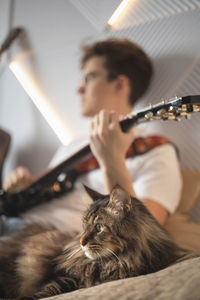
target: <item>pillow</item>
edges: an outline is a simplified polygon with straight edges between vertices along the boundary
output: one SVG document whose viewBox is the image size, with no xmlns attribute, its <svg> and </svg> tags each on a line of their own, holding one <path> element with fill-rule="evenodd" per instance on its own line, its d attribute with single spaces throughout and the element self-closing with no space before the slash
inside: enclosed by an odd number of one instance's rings
<svg viewBox="0 0 200 300">
<path fill-rule="evenodd" d="M 182 171 L 183 182 L 183 186 L 181 198 L 180 203 L 176 211 L 176 212 L 180 212 L 180 213 L 185 215 L 189 218 L 191 217 L 195 207 L 197 203 L 200 198 L 200 172 L 192 170 L 188 170 L 184 169 Z"/>
<path fill-rule="evenodd" d="M 191 217 L 198 201 L 200 198 L 200 172 L 191 170 L 182 170 L 183 180 L 183 188 L 180 203 L 175 213 L 169 216 L 165 225 L 165 228 L 176 242 L 180 246 L 184 248 L 188 249 L 196 253 L 200 253 L 200 224 L 191 221 Z"/>
</svg>

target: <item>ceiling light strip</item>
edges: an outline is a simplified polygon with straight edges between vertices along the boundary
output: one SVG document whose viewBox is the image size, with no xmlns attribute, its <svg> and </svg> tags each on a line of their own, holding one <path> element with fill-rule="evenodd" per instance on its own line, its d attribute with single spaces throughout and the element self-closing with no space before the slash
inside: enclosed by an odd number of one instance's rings
<svg viewBox="0 0 200 300">
<path fill-rule="evenodd" d="M 108 21 L 108 23 L 107 21 L 108 26 L 113 26 L 114 24 L 122 13 L 127 5 L 131 0 L 123 0 L 114 12 Z"/>
</svg>

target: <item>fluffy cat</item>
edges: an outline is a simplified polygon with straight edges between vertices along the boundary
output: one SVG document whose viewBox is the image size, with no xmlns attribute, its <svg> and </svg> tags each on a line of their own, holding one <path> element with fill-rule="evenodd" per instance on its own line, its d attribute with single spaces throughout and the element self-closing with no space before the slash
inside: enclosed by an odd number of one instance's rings
<svg viewBox="0 0 200 300">
<path fill-rule="evenodd" d="M 0 297 L 23 299 L 37 299 L 96 285 L 104 282 L 151 273 L 159 270 L 179 261 L 189 257 L 188 252 L 178 247 L 140 201 L 132 197 L 119 186 L 115 186 L 109 196 L 102 195 L 90 189 L 86 188 L 93 201 L 83 218 L 83 234 L 74 238 L 50 225 L 45 227 L 39 224 L 33 224 L 29 225 L 14 236 L 6 239 L 0 246 Z"/>
</svg>

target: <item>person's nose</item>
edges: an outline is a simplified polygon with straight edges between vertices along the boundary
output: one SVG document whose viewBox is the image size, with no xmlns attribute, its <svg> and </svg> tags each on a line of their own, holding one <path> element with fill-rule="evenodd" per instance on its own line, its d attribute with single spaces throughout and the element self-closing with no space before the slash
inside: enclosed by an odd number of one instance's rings
<svg viewBox="0 0 200 300">
<path fill-rule="evenodd" d="M 79 94 L 83 94 L 85 91 L 85 85 L 83 80 L 81 80 L 81 81 L 78 88 L 77 89 L 77 93 Z"/>
</svg>

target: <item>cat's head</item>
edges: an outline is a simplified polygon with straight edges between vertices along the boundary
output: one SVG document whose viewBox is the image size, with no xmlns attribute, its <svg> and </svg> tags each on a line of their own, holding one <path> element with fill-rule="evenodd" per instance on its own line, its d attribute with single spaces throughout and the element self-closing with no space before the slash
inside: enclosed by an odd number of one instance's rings
<svg viewBox="0 0 200 300">
<path fill-rule="evenodd" d="M 103 195 L 98 193 L 87 187 L 86 190 L 94 202 L 83 217 L 83 226 L 84 232 L 80 239 L 80 244 L 82 249 L 87 257 L 93 259 L 104 257 L 117 256 L 121 253 L 124 253 L 128 251 L 130 247 L 137 247 L 138 243 L 142 244 L 145 239 L 145 232 L 148 233 L 149 226 L 157 226 L 156 222 L 140 201 L 134 198 L 118 185 L 116 185 L 111 191 L 110 195 Z"/>
</svg>

